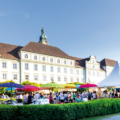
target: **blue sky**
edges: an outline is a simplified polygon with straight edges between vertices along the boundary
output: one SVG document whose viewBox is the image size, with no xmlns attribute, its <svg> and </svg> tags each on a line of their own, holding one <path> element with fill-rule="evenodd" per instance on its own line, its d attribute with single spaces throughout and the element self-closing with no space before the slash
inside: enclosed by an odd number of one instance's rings
<svg viewBox="0 0 120 120">
<path fill-rule="evenodd" d="M 0 42 L 12 44 L 16 45 L 25 46 L 29 41 L 33 41 L 38 42 L 41 31 L 43 25 L 45 29 L 45 33 L 48 37 L 49 45 L 55 46 L 59 48 L 65 52 L 69 55 L 81 58 L 85 58 L 91 55 L 95 55 L 98 61 L 102 60 L 103 58 L 107 58 L 119 61 L 120 63 L 120 5 L 120 0 L 0 0 Z"/>
</svg>

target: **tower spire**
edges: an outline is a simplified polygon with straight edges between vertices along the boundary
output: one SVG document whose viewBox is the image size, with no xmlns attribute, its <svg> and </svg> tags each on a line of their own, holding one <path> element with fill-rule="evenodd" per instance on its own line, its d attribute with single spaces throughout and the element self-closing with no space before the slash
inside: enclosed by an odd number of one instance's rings
<svg viewBox="0 0 120 120">
<path fill-rule="evenodd" d="M 39 41 L 39 43 L 46 44 L 48 45 L 47 36 L 45 34 L 45 30 L 43 26 L 41 30 L 41 35 Z"/>
</svg>

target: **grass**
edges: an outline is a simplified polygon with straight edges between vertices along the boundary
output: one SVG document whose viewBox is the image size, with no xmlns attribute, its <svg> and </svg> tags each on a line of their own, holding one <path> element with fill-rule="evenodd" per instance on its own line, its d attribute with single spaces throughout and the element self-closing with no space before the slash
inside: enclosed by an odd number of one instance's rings
<svg viewBox="0 0 120 120">
<path fill-rule="evenodd" d="M 99 116 L 87 118 L 81 119 L 84 120 L 100 120 L 114 116 L 119 115 L 120 115 L 120 113 L 116 113 L 116 114 L 105 115 L 103 116 Z"/>
</svg>

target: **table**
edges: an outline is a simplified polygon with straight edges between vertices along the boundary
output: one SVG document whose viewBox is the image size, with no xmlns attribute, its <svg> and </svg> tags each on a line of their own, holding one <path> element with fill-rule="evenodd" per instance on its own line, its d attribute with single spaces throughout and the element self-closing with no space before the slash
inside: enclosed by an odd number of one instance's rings
<svg viewBox="0 0 120 120">
<path fill-rule="evenodd" d="M 49 99 L 33 99 L 33 101 L 32 99 L 33 103 L 29 105 L 40 105 L 49 104 Z"/>
</svg>

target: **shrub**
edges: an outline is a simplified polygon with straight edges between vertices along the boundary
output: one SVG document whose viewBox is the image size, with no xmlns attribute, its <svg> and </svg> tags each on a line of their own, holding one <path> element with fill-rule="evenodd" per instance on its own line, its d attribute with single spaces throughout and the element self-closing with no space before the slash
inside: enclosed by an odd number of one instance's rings
<svg viewBox="0 0 120 120">
<path fill-rule="evenodd" d="M 76 103 L 63 104 L 43 105 L 32 105 L 18 106 L 4 105 L 0 105 L 0 119 L 11 120 L 9 119 L 20 120 L 25 120 L 29 119 L 30 120 L 63 120 L 78 120 L 84 118 L 96 116 L 98 116 L 110 114 L 120 112 L 120 99 L 118 98 L 114 99 L 106 99 L 94 100 L 86 102 Z"/>
</svg>

